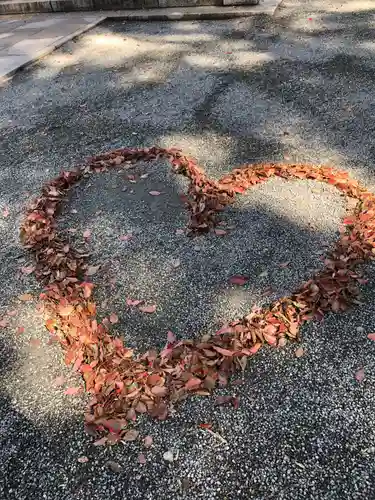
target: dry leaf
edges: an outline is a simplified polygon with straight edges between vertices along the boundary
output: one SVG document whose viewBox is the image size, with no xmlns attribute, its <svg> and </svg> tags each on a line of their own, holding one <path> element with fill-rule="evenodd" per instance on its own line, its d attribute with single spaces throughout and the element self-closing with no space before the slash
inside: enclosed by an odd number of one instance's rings
<svg viewBox="0 0 375 500">
<path fill-rule="evenodd" d="M 176 235 L 180 235 L 185 234 L 185 231 L 182 229 L 178 229 L 175 231 Z"/>
<path fill-rule="evenodd" d="M 150 314 L 155 312 L 156 310 L 156 305 L 151 305 L 149 306 L 140 306 L 139 309 L 141 312 L 148 313 Z"/>
<path fill-rule="evenodd" d="M 108 460 L 106 464 L 110 469 L 111 470 L 116 473 L 120 473 L 122 470 L 122 469 L 121 465 L 116 462 L 110 460 L 109 462 Z"/>
<path fill-rule="evenodd" d="M 60 376 L 56 377 L 54 381 L 53 380 L 54 385 L 58 386 L 62 386 L 65 382 L 65 377 L 63 376 Z"/>
<path fill-rule="evenodd" d="M 375 333 L 370 333 L 372 334 L 368 334 L 368 338 L 373 341 L 375 341 Z"/>
<path fill-rule="evenodd" d="M 36 347 L 40 347 L 41 343 L 41 340 L 36 338 L 31 338 L 30 341 L 31 346 Z"/>
<path fill-rule="evenodd" d="M 22 326 L 18 326 L 16 330 L 16 333 L 19 334 L 23 334 L 25 332 L 25 328 Z"/>
<path fill-rule="evenodd" d="M 138 462 L 143 465 L 144 464 L 146 463 L 146 458 L 144 454 L 143 453 L 139 453 L 138 458 Z"/>
<path fill-rule="evenodd" d="M 35 270 L 35 266 L 30 266 L 26 267 L 21 267 L 20 269 L 23 274 L 28 275 L 34 272 Z"/>
<path fill-rule="evenodd" d="M 2 214 L 4 218 L 7 218 L 8 217 L 10 213 L 8 208 L 6 206 L 3 210 Z"/>
<path fill-rule="evenodd" d="M 128 298 L 126 300 L 126 304 L 129 306 L 133 306 L 135 307 L 143 303 L 143 300 L 140 300 Z"/>
<path fill-rule="evenodd" d="M 167 342 L 170 344 L 174 344 L 176 341 L 176 337 L 172 331 L 168 331 L 167 334 Z"/>
<path fill-rule="evenodd" d="M 170 463 L 174 461 L 174 456 L 172 451 L 169 450 L 167 451 L 163 454 L 163 459 L 168 462 L 170 462 Z"/>
<path fill-rule="evenodd" d="M 201 386 L 202 382 L 202 380 L 198 378 L 193 378 L 190 378 L 186 383 L 184 387 L 187 390 L 193 390 L 197 389 Z"/>
<path fill-rule="evenodd" d="M 80 463 L 87 463 L 89 460 L 87 456 L 82 456 L 80 457 L 76 460 Z"/>
<path fill-rule="evenodd" d="M 172 267 L 174 268 L 178 268 L 180 265 L 181 264 L 180 259 L 173 259 L 171 262 Z"/>
<path fill-rule="evenodd" d="M 92 444 L 95 446 L 102 446 L 106 444 L 108 440 L 106 436 L 104 437 L 103 437 L 99 439 Z"/>
<path fill-rule="evenodd" d="M 133 238 L 133 234 L 132 233 L 128 233 L 128 234 L 123 235 L 119 237 L 120 241 L 128 241 L 132 239 Z"/>
<path fill-rule="evenodd" d="M 76 395 L 80 393 L 82 389 L 80 388 L 82 387 L 68 387 L 64 392 L 65 395 Z"/>
<path fill-rule="evenodd" d="M 214 233 L 219 236 L 223 236 L 227 234 L 227 231 L 226 231 L 222 229 L 216 229 L 215 228 Z"/>
<path fill-rule="evenodd" d="M 134 429 L 131 429 L 127 431 L 122 438 L 125 441 L 135 441 L 139 435 L 139 431 L 138 431 Z"/>
<path fill-rule="evenodd" d="M 150 448 L 152 446 L 153 440 L 152 436 L 148 435 L 144 438 L 143 443 L 145 447 L 146 448 Z"/>
<path fill-rule="evenodd" d="M 100 265 L 96 266 L 89 266 L 86 272 L 86 275 L 89 276 L 95 275 L 98 270 L 100 269 Z"/>
<path fill-rule="evenodd" d="M 91 236 L 91 231 L 87 229 L 87 231 L 86 229 L 83 233 L 83 238 L 85 239 L 89 239 Z"/>
<path fill-rule="evenodd" d="M 360 383 L 364 380 L 365 374 L 364 369 L 362 368 L 355 373 L 355 379 Z"/>
<path fill-rule="evenodd" d="M 289 262 L 284 262 L 279 264 L 279 267 L 282 268 L 287 268 L 289 266 L 290 262 L 288 261 Z"/>
<path fill-rule="evenodd" d="M 150 191 L 149 194 L 153 196 L 159 196 L 161 193 L 162 192 L 156 191 Z"/>
<path fill-rule="evenodd" d="M 28 301 L 33 300 L 33 295 L 32 295 L 28 293 L 20 295 L 18 297 L 19 300 L 24 301 Z"/>
<path fill-rule="evenodd" d="M 305 353 L 304 349 L 301 347 L 299 347 L 295 352 L 295 357 L 299 358 L 302 357 Z"/>
<path fill-rule="evenodd" d="M 109 319 L 110 323 L 114 324 L 118 323 L 119 319 L 117 315 L 118 314 L 112 313 L 111 313 L 109 317 Z"/>
</svg>

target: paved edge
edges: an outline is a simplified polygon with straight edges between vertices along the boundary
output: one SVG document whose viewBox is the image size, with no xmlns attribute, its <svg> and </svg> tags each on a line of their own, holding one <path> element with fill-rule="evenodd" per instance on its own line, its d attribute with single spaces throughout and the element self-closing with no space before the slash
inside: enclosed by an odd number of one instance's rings
<svg viewBox="0 0 375 500">
<path fill-rule="evenodd" d="M 80 35 L 96 26 L 105 20 L 108 16 L 102 16 L 90 23 L 65 36 L 63 36 L 54 43 L 36 52 L 27 60 L 16 66 L 7 72 L 0 75 L 0 87 L 9 81 L 10 78 L 19 70 L 31 65 L 36 62 L 41 58 L 49 54 L 61 46 L 68 41 L 75 37 Z"/>
</svg>

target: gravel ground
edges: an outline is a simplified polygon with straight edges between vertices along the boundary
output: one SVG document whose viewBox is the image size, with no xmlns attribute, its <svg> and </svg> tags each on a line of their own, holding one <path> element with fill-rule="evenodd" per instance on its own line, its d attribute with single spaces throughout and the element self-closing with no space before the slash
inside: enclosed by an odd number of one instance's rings
<svg viewBox="0 0 375 500">
<path fill-rule="evenodd" d="M 106 23 L 67 45 L 17 77 L 0 94 L 1 183 L 0 251 L 2 262 L 0 312 L 8 311 L 9 327 L 0 329 L 1 376 L 0 381 L 0 497 L 7 500 L 162 499 L 351 499 L 373 498 L 375 491 L 373 412 L 375 405 L 375 345 L 366 338 L 374 329 L 375 286 L 370 283 L 364 291 L 363 304 L 343 315 L 329 315 L 323 323 L 306 325 L 303 332 L 304 357 L 296 358 L 294 344 L 281 350 L 263 349 L 233 385 L 216 393 L 238 395 L 239 409 L 215 406 L 215 398 L 193 398 L 176 407 L 170 420 L 160 423 L 145 418 L 137 424 L 141 436 L 152 435 L 154 445 L 146 450 L 141 440 L 107 449 L 93 446 L 82 425 L 85 397 L 64 396 L 63 388 L 81 383 L 63 364 L 59 346 L 49 345 L 34 301 L 19 300 L 26 291 L 36 296 L 40 289 L 32 276 L 19 271 L 31 262 L 18 243 L 19 220 L 27 200 L 39 191 L 41 184 L 62 169 L 71 167 L 86 156 L 121 145 L 177 145 L 198 159 L 215 179 L 238 163 L 264 160 L 322 162 L 344 168 L 374 189 L 374 43 L 375 13 L 365 1 L 352 13 L 354 2 L 292 1 L 282 3 L 275 18 L 238 19 L 224 22 Z M 291 290 L 321 265 L 322 252 L 334 242 L 346 201 L 331 188 L 310 182 L 270 181 L 241 197 L 221 216 L 228 235 L 188 238 L 175 230 L 185 228 L 187 217 L 179 196 L 187 185 L 161 162 L 95 176 L 78 187 L 61 215 L 60 226 L 74 243 L 82 243 L 82 231 L 91 229 L 92 264 L 103 264 L 96 277 L 101 314 L 116 311 L 121 319 L 116 329 L 138 350 L 164 345 L 167 329 L 184 338 L 216 329 L 228 320 Z M 140 298 L 158 306 L 155 313 L 147 316 L 125 306 L 125 297 Z M 240 289 L 227 285 L 232 274 L 249 274 L 250 284 Z M 358 384 L 354 373 L 364 367 L 365 379 Z M 211 422 L 215 435 L 198 427 Z M 170 449 L 174 462 L 164 461 L 163 454 Z M 146 464 L 138 464 L 138 453 L 145 453 Z M 120 236 L 133 233 L 131 241 L 120 241 Z M 364 272 L 371 278 L 375 270 L 369 265 Z M 57 386 L 56 376 L 65 378 L 63 386 Z M 76 460 L 84 455 L 89 459 L 85 464 Z M 150 196 L 152 189 L 163 193 L 159 196 Z"/>
</svg>

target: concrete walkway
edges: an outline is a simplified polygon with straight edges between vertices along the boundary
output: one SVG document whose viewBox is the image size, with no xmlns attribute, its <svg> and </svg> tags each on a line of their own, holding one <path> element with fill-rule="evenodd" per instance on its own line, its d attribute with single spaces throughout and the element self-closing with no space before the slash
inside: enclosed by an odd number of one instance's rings
<svg viewBox="0 0 375 500">
<path fill-rule="evenodd" d="M 23 15 L 0 16 L 0 84 L 4 83 L 18 70 L 32 63 L 56 49 L 66 42 L 90 29 L 106 19 L 117 18 L 131 21 L 152 20 L 181 20 L 204 19 L 226 19 L 238 17 L 247 17 L 262 14 L 273 15 L 281 0 L 263 0 L 256 6 L 167 8 L 163 9 L 133 10 L 96 12 L 82 12 Z"/>
</svg>

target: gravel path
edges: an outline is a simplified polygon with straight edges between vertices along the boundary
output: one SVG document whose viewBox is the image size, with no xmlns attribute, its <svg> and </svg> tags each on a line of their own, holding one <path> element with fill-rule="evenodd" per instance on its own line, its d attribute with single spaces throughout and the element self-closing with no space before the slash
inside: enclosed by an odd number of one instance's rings
<svg viewBox="0 0 375 500">
<path fill-rule="evenodd" d="M 241 162 L 269 160 L 330 163 L 346 169 L 373 189 L 375 69 L 374 45 L 375 13 L 365 1 L 356 15 L 350 12 L 354 2 L 290 1 L 282 3 L 275 18 L 239 19 L 225 22 L 107 23 L 77 39 L 18 76 L 0 95 L 0 149 L 2 194 L 0 199 L 1 315 L 8 311 L 9 327 L 0 329 L 1 376 L 0 381 L 0 497 L 8 500 L 199 499 L 317 499 L 331 500 L 372 498 L 375 493 L 375 439 L 372 416 L 375 408 L 375 345 L 366 338 L 374 329 L 374 284 L 365 287 L 363 303 L 344 315 L 329 315 L 323 323 L 307 325 L 303 331 L 304 356 L 295 358 L 295 344 L 280 350 L 263 349 L 231 387 L 218 390 L 216 395 L 234 394 L 239 397 L 239 408 L 215 406 L 215 398 L 193 398 L 176 407 L 171 418 L 162 423 L 143 418 L 137 425 L 141 437 L 152 435 L 154 444 L 147 450 L 141 440 L 107 449 L 93 446 L 81 423 L 86 397 L 65 396 L 63 389 L 81 383 L 63 364 L 59 346 L 49 344 L 34 302 L 21 300 L 26 292 L 36 297 L 40 289 L 33 276 L 21 271 L 32 263 L 18 243 L 18 229 L 23 207 L 44 181 L 92 154 L 118 146 L 179 146 L 198 160 L 215 179 Z M 272 180 L 240 197 L 221 217 L 228 234 L 190 239 L 176 231 L 185 227 L 187 216 L 179 195 L 187 188 L 184 179 L 171 174 L 166 164 L 159 162 L 152 165 L 141 164 L 132 169 L 94 176 L 76 189 L 60 217 L 60 227 L 75 244 L 82 243 L 82 232 L 89 229 L 93 265 L 102 264 L 95 278 L 101 315 L 115 310 L 121 319 L 116 328 L 136 350 L 164 345 L 168 329 L 181 338 L 213 331 L 253 307 L 289 292 L 321 265 L 322 252 L 336 240 L 339 223 L 345 212 L 345 199 L 331 188 L 315 183 Z M 140 298 L 158 306 L 154 314 L 146 315 L 125 306 L 125 297 Z M 228 278 L 236 273 L 250 276 L 249 284 L 242 288 L 228 286 Z M 354 373 L 364 367 L 365 379 L 358 384 Z M 162 459 L 167 450 L 173 452 L 173 463 Z M 364 272 L 371 279 L 375 269 L 369 265 Z M 213 434 L 199 426 L 211 422 Z M 140 452 L 147 458 L 144 465 L 137 463 Z M 131 233 L 133 238 L 123 242 L 120 237 Z"/>
</svg>

